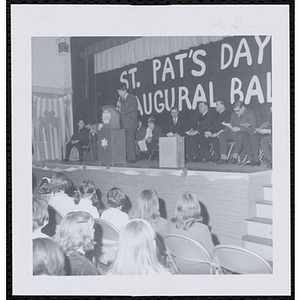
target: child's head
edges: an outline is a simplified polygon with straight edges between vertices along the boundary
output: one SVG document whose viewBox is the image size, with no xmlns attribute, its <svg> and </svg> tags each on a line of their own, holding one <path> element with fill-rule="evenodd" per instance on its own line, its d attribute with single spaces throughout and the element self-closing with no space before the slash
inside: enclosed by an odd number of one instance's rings
<svg viewBox="0 0 300 300">
<path fill-rule="evenodd" d="M 176 204 L 175 213 L 175 219 L 177 223 L 177 227 L 187 229 L 196 221 L 202 221 L 201 212 L 201 208 L 199 202 L 197 198 L 193 193 L 186 191 L 179 198 L 179 199 Z"/>
<path fill-rule="evenodd" d="M 151 221 L 155 220 L 160 216 L 159 207 L 159 203 L 157 194 L 154 190 L 148 189 L 150 190 L 145 190 L 138 196 L 137 201 L 137 217 L 146 220 L 151 223 Z"/>
<path fill-rule="evenodd" d="M 72 186 L 71 182 L 64 173 L 59 172 L 57 173 L 56 173 L 52 176 L 51 181 L 52 193 L 55 193 L 64 192 L 69 188 Z"/>
<path fill-rule="evenodd" d="M 32 225 L 33 231 L 38 230 L 36 229 L 41 228 L 48 224 L 49 219 L 48 206 L 47 200 L 42 196 L 37 195 L 33 195 L 32 198 Z"/>
<path fill-rule="evenodd" d="M 64 269 L 65 263 L 65 259 L 63 253 L 59 247 L 49 238 L 37 238 L 33 240 L 33 275 L 62 275 Z"/>
<path fill-rule="evenodd" d="M 155 117 L 151 116 L 148 120 L 147 122 L 148 128 L 153 129 L 154 129 L 155 125 Z"/>
<path fill-rule="evenodd" d="M 78 204 L 82 198 L 90 198 L 92 201 L 97 200 L 97 196 L 96 194 L 97 188 L 94 183 L 88 180 L 84 181 L 77 187 L 77 190 L 75 196 L 75 204 Z"/>
<path fill-rule="evenodd" d="M 107 194 L 107 202 L 109 206 L 114 208 L 121 207 L 125 204 L 126 197 L 123 191 L 120 189 L 116 187 L 113 187 Z"/>
<path fill-rule="evenodd" d="M 57 232 L 54 238 L 57 243 L 66 255 L 69 255 L 73 252 L 79 249 L 85 251 L 89 251 L 93 249 L 94 229 L 94 219 L 89 213 L 80 211 L 81 212 L 71 212 L 66 215 L 62 220 L 60 224 Z"/>
<path fill-rule="evenodd" d="M 43 177 L 41 181 L 38 186 L 38 190 L 39 194 L 50 194 L 51 192 L 51 179 L 47 177 Z"/>
<path fill-rule="evenodd" d="M 157 259 L 155 238 L 156 236 L 152 226 L 147 221 L 140 219 L 133 219 L 126 224 L 120 235 L 118 249 L 115 261 L 111 273 L 120 275 L 141 274 L 149 274 L 149 269 L 152 268 L 154 272 L 161 273 L 164 268 L 159 263 Z"/>
</svg>

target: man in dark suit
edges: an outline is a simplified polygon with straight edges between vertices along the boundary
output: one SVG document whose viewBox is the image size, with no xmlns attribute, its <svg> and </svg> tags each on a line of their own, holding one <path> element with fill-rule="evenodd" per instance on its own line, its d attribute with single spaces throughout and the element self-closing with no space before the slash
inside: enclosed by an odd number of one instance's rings
<svg viewBox="0 0 300 300">
<path fill-rule="evenodd" d="M 136 163 L 135 143 L 135 139 L 136 129 L 138 125 L 137 106 L 138 107 L 136 96 L 128 93 L 127 90 L 126 84 L 120 84 L 117 89 L 119 94 L 119 98 L 117 103 L 117 107 L 121 113 L 120 118 L 121 128 L 125 129 L 125 135 L 126 151 L 127 163 Z"/>
<path fill-rule="evenodd" d="M 210 130 L 210 128 L 212 124 L 215 112 L 214 110 L 210 109 L 208 109 L 208 105 L 207 102 L 201 101 L 199 104 L 199 110 L 201 115 L 195 125 L 188 131 L 185 133 L 187 134 L 186 143 L 187 161 L 200 162 L 201 158 L 199 150 L 199 142 L 202 137 L 203 137 L 205 132 Z"/>
<path fill-rule="evenodd" d="M 180 116 L 178 109 L 176 107 L 172 107 L 170 110 L 170 114 L 167 120 L 163 129 L 164 134 L 169 137 L 170 136 L 178 135 L 180 136 L 184 136 L 185 134 L 186 128 L 184 119 Z"/>
<path fill-rule="evenodd" d="M 79 155 L 79 161 L 83 161 L 83 146 L 86 146 L 88 143 L 89 133 L 89 129 L 85 128 L 84 126 L 85 124 L 83 120 L 80 120 L 77 125 L 78 125 L 78 131 L 73 134 L 71 138 L 71 140 L 66 146 L 66 155 L 64 160 L 65 162 L 69 161 L 70 154 L 71 150 L 74 146 L 78 149 Z"/>
<path fill-rule="evenodd" d="M 231 116 L 231 111 L 226 110 L 226 104 L 225 100 L 220 99 L 216 101 L 216 112 L 217 112 L 214 116 L 210 130 L 204 132 L 204 136 L 201 137 L 199 141 L 200 145 L 201 158 L 203 162 L 210 161 L 217 162 L 220 158 L 219 135 L 223 132 L 226 127 L 222 123 L 224 122 L 229 124 Z M 209 146 L 212 143 L 214 151 L 213 156 L 210 155 Z"/>
</svg>

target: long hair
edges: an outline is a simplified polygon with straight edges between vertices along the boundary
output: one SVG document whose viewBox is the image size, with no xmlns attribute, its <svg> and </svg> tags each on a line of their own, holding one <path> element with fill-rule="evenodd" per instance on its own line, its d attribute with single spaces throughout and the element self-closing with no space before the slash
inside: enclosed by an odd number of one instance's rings
<svg viewBox="0 0 300 300">
<path fill-rule="evenodd" d="M 64 255 L 60 248 L 49 238 L 37 238 L 33 240 L 33 275 L 47 275 L 51 276 L 56 275 L 63 275 L 63 272 L 65 264 L 65 260 Z"/>
<path fill-rule="evenodd" d="M 94 246 L 93 240 L 94 238 L 94 219 L 89 213 L 80 211 L 78 212 L 71 212 L 65 215 L 65 216 L 62 220 L 58 230 L 54 238 L 55 241 L 60 247 L 67 256 L 68 256 L 73 252 L 77 250 L 82 247 L 84 251 L 93 250 Z"/>
<path fill-rule="evenodd" d="M 75 204 L 79 204 L 82 198 L 91 197 L 91 200 L 93 204 L 98 204 L 98 199 L 96 194 L 97 188 L 93 182 L 89 180 L 85 180 L 78 186 L 74 196 L 74 202 Z"/>
<path fill-rule="evenodd" d="M 71 182 L 64 173 L 58 172 L 54 174 L 51 179 L 51 189 L 52 193 L 57 193 L 62 191 L 64 192 L 73 185 L 72 184 Z"/>
<path fill-rule="evenodd" d="M 155 225 L 158 220 L 160 216 L 159 207 L 159 203 L 158 199 L 157 194 L 154 190 L 148 189 L 150 190 L 145 190 L 138 196 L 137 201 L 137 209 L 135 214 L 135 218 L 139 218 L 148 221 L 151 225 Z"/>
<path fill-rule="evenodd" d="M 107 196 L 107 202 L 110 207 L 116 208 L 124 205 L 126 198 L 126 197 L 123 191 L 120 189 L 116 187 L 115 187 L 108 191 Z"/>
<path fill-rule="evenodd" d="M 34 195 L 32 197 L 32 230 L 34 231 L 39 228 L 44 227 L 48 222 L 49 218 L 48 207 L 48 203 L 46 199 L 42 196 Z"/>
<path fill-rule="evenodd" d="M 161 274 L 166 273 L 166 269 L 158 262 L 156 251 L 155 238 L 155 233 L 151 225 L 147 221 L 140 219 L 135 219 L 128 222 L 122 231 L 120 235 L 118 249 L 113 266 L 111 270 L 111 274 L 118 275 L 136 275 L 149 274 L 151 267 L 156 273 Z"/>
<path fill-rule="evenodd" d="M 194 223 L 195 222 L 202 222 L 201 212 L 201 208 L 197 198 L 193 193 L 186 191 L 179 198 L 179 199 L 176 204 L 175 212 L 175 216 L 171 221 L 176 224 L 176 228 L 181 228 L 185 230 L 189 229 Z"/>
</svg>

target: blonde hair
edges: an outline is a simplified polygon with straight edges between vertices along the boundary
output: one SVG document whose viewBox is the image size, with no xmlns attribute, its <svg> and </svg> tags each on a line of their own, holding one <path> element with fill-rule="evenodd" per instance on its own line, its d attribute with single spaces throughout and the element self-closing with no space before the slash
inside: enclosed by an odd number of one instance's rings
<svg viewBox="0 0 300 300">
<path fill-rule="evenodd" d="M 32 230 L 34 231 L 39 228 L 44 227 L 48 222 L 49 218 L 48 207 L 48 203 L 46 199 L 42 196 L 34 195 L 32 197 Z"/>
<path fill-rule="evenodd" d="M 33 275 L 63 275 L 64 268 L 65 264 L 65 258 L 63 253 L 59 247 L 49 238 L 37 238 L 33 240 Z"/>
<path fill-rule="evenodd" d="M 136 275 L 149 274 L 151 268 L 157 273 L 161 274 L 166 273 L 166 269 L 158 262 L 156 251 L 155 238 L 155 233 L 151 225 L 147 221 L 140 219 L 134 219 L 127 223 L 120 235 L 118 250 L 116 256 L 115 261 L 111 270 L 111 274 L 116 275 Z"/>
<path fill-rule="evenodd" d="M 94 247 L 93 241 L 94 237 L 94 219 L 89 213 L 80 211 L 78 212 L 71 212 L 65 215 L 65 216 L 62 220 L 58 230 L 54 238 L 55 241 L 60 247 L 67 256 L 68 256 L 73 252 L 77 250 L 82 247 L 84 251 L 88 251 L 93 249 Z"/>
<path fill-rule="evenodd" d="M 155 226 L 160 216 L 159 207 L 159 203 L 158 199 L 157 194 L 154 190 L 150 189 L 149 190 L 145 190 L 138 196 L 137 201 L 137 209 L 135 214 L 135 218 L 139 218 L 148 221 L 150 224 Z"/>
<path fill-rule="evenodd" d="M 58 172 L 54 174 L 51 179 L 51 187 L 52 193 L 55 193 L 63 191 L 64 192 L 69 189 L 72 185 L 72 183 L 67 177 L 64 173 Z"/>
<path fill-rule="evenodd" d="M 171 221 L 176 224 L 176 228 L 181 228 L 185 230 L 189 229 L 194 223 L 195 222 L 202 222 L 201 212 L 201 208 L 197 198 L 193 193 L 186 191 L 179 198 L 179 199 L 176 204 L 175 212 L 175 216 Z"/>
</svg>

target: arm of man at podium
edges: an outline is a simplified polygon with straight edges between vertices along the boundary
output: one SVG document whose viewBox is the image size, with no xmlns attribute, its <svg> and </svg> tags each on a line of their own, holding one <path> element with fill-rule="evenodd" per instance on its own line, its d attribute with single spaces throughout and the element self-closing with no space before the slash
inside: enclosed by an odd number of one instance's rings
<svg viewBox="0 0 300 300">
<path fill-rule="evenodd" d="M 123 117 L 137 110 L 137 100 L 135 96 L 127 94 L 129 95 L 125 101 L 125 105 L 123 105 L 121 113 Z"/>
</svg>

